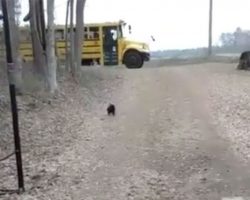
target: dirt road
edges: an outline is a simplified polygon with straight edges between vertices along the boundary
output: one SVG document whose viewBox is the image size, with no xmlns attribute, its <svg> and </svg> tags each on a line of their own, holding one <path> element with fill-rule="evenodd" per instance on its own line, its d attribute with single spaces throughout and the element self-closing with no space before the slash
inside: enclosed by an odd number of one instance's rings
<svg viewBox="0 0 250 200">
<path fill-rule="evenodd" d="M 223 104 L 221 87 L 230 88 L 232 93 L 238 89 L 231 86 L 232 82 L 222 86 L 221 77 L 233 76 L 233 81 L 241 80 L 238 85 L 248 85 L 243 81 L 248 81 L 250 74 L 246 73 L 236 72 L 231 64 L 202 64 L 204 65 L 152 68 L 144 68 L 140 70 L 109 69 L 101 72 L 104 77 L 106 73 L 113 73 L 123 82 L 116 87 L 115 83 L 108 85 L 115 88 L 106 99 L 99 100 L 92 110 L 85 114 L 84 121 L 72 134 L 73 139 L 53 161 L 46 163 L 57 176 L 51 178 L 50 187 L 37 186 L 20 197 L 23 199 L 63 199 L 86 200 L 158 200 L 218 200 L 237 197 L 246 200 L 250 198 L 250 170 L 247 159 L 240 155 L 241 150 L 235 138 L 231 137 L 227 124 L 229 120 L 220 120 L 223 115 L 223 106 L 230 110 L 232 105 Z M 114 117 L 106 117 L 105 112 L 106 105 L 111 101 L 116 105 L 118 114 Z M 246 86 L 244 92 L 250 91 Z M 28 189 L 33 187 L 28 184 Z M 219 101 L 218 105 L 215 100 Z"/>
</svg>

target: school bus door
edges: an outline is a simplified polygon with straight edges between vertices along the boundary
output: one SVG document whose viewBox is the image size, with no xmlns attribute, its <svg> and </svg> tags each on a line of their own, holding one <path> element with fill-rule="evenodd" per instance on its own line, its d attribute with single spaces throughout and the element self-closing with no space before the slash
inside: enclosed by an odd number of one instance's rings
<svg viewBox="0 0 250 200">
<path fill-rule="evenodd" d="M 103 47 L 104 61 L 104 65 L 118 65 L 118 37 L 117 26 L 104 26 L 102 32 L 103 30 Z"/>
</svg>

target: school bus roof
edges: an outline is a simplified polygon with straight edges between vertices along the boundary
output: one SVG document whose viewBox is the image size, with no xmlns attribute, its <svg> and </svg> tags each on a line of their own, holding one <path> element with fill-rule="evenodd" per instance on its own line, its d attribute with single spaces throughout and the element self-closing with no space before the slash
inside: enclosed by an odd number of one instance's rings
<svg viewBox="0 0 250 200">
<path fill-rule="evenodd" d="M 85 23 L 84 26 L 87 27 L 97 27 L 112 26 L 117 26 L 123 24 L 125 24 L 125 22 L 121 20 L 120 21 L 114 22 L 109 22 L 93 23 Z M 65 25 L 55 25 L 56 29 L 65 29 Z M 19 29 L 21 30 L 25 30 L 30 27 L 29 26 L 29 25 L 25 25 L 27 26 L 20 26 Z M 2 31 L 2 27 L 1 26 L 0 31 Z"/>
<path fill-rule="evenodd" d="M 105 26 L 117 26 L 125 23 L 123 21 L 119 21 L 117 22 L 109 22 L 95 23 L 85 23 L 84 26 L 87 27 L 98 27 L 102 26 L 100 27 Z M 65 25 L 56 25 L 56 28 L 60 28 L 64 29 L 65 27 Z"/>
</svg>

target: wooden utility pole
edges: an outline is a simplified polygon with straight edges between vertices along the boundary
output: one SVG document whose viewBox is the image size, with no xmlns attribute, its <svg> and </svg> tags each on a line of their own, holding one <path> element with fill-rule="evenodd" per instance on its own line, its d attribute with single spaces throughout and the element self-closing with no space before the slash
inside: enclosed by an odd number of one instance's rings
<svg viewBox="0 0 250 200">
<path fill-rule="evenodd" d="M 213 0 L 209 0 L 209 31 L 208 36 L 209 34 L 208 43 L 208 56 L 211 56 L 212 54 L 212 33 L 213 17 Z"/>
</svg>

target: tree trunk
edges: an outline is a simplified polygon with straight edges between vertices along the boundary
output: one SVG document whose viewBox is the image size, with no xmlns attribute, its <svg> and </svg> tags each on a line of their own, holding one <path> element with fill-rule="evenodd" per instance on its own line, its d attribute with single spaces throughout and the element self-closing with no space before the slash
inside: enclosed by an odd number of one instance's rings
<svg viewBox="0 0 250 200">
<path fill-rule="evenodd" d="M 80 68 L 81 64 L 83 39 L 84 31 L 84 9 L 86 0 L 77 0 L 76 9 L 76 22 L 75 39 L 74 43 L 75 47 L 75 66 L 76 72 L 78 72 Z"/>
<path fill-rule="evenodd" d="M 47 52 L 48 78 L 49 89 L 51 93 L 54 93 L 57 88 L 56 67 L 55 47 L 55 38 L 54 15 L 54 0 L 47 0 L 47 27 L 48 25 L 47 30 L 48 30 L 47 35 L 47 44 L 46 49 L 47 47 Z"/>
<path fill-rule="evenodd" d="M 11 42 L 11 46 L 13 58 L 14 68 L 12 72 L 10 74 L 10 79 L 12 79 L 11 81 L 15 84 L 17 92 L 17 94 L 21 94 L 22 92 L 22 65 L 21 58 L 19 52 L 19 37 L 18 28 L 16 20 L 16 0 L 11 0 L 6 2 L 8 3 L 7 4 L 9 12 L 9 19 L 10 29 L 12 30 L 10 33 Z"/>
<path fill-rule="evenodd" d="M 15 20 L 18 27 L 20 24 L 21 19 L 20 19 L 22 14 L 21 9 L 21 0 L 15 0 Z"/>
<path fill-rule="evenodd" d="M 69 70 L 69 66 L 70 62 L 69 57 L 70 59 L 69 53 L 69 49 L 68 45 L 69 41 L 67 40 L 69 40 L 68 35 L 68 26 L 69 10 L 70 0 L 67 1 L 66 14 L 65 25 L 65 29 L 64 34 L 65 32 L 65 38 L 64 36 L 65 40 L 65 66 L 67 73 Z"/>
<path fill-rule="evenodd" d="M 29 0 L 30 10 L 30 25 L 32 41 L 33 52 L 33 56 L 34 68 L 37 75 L 41 75 L 40 76 L 45 82 L 46 80 L 46 56 L 42 45 L 41 38 L 39 33 L 40 25 L 40 19 L 36 18 L 39 14 L 38 6 L 39 2 L 38 0 Z"/>
<path fill-rule="evenodd" d="M 38 17 L 37 17 L 40 23 L 39 22 L 40 27 L 39 31 L 40 35 L 40 39 L 43 49 L 44 53 L 46 49 L 46 33 L 45 22 L 44 9 L 44 5 L 43 1 L 45 0 L 39 0 L 37 4 L 38 4 L 38 9 L 37 7 L 38 13 Z"/>
<path fill-rule="evenodd" d="M 73 21 L 74 17 L 74 0 L 70 0 L 70 66 L 72 75 L 75 76 L 76 70 L 75 72 L 74 63 L 74 25 Z"/>
</svg>

